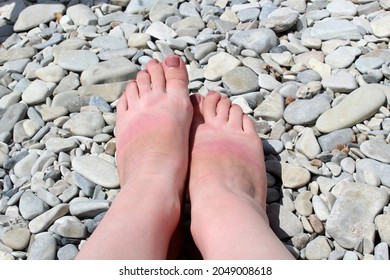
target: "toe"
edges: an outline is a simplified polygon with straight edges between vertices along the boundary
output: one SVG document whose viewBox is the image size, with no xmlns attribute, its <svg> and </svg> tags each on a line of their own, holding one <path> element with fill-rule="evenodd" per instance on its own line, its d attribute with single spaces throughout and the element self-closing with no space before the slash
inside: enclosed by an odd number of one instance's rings
<svg viewBox="0 0 390 280">
<path fill-rule="evenodd" d="M 139 96 L 142 97 L 150 93 L 151 91 L 151 80 L 150 76 L 147 71 L 143 70 L 142 70 L 138 72 L 137 76 L 136 81 L 138 88 L 139 92 Z"/>
<path fill-rule="evenodd" d="M 217 105 L 221 98 L 221 95 L 218 93 L 214 91 L 210 91 L 205 98 L 204 102 L 203 111 L 203 115 L 206 122 L 212 121 L 216 116 L 216 109 Z"/>
<path fill-rule="evenodd" d="M 231 103 L 230 99 L 226 97 L 222 97 L 218 103 L 217 106 L 216 110 L 216 114 L 217 118 L 223 122 L 227 122 L 229 118 L 229 110 L 230 112 Z"/>
<path fill-rule="evenodd" d="M 165 80 L 164 71 L 160 63 L 155 59 L 153 59 L 147 63 L 146 68 L 151 80 L 151 86 L 153 90 L 152 92 L 155 93 L 164 93 L 166 85 L 165 84 Z"/>
<path fill-rule="evenodd" d="M 186 67 L 184 61 L 179 57 L 175 55 L 168 55 L 165 59 L 162 65 L 164 70 L 166 85 L 166 90 L 168 94 L 179 94 L 188 96 L 188 76 Z"/>
<path fill-rule="evenodd" d="M 244 115 L 243 118 L 243 128 L 244 132 L 250 133 L 254 133 L 257 134 L 254 122 L 246 115 Z"/>
<path fill-rule="evenodd" d="M 237 129 L 242 130 L 243 128 L 243 112 L 240 106 L 236 104 L 233 104 L 230 108 L 229 114 L 229 118 L 228 122 L 229 124 L 233 129 Z"/>
<path fill-rule="evenodd" d="M 124 92 L 119 99 L 119 100 L 116 106 L 118 115 L 121 115 L 128 110 L 128 102 L 126 92 Z"/>
</svg>

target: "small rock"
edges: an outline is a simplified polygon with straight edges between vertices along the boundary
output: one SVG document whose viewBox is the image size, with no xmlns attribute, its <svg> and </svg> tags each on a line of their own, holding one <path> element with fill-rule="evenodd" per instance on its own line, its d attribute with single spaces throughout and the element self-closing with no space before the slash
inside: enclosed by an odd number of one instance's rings
<svg viewBox="0 0 390 280">
<path fill-rule="evenodd" d="M 44 234 L 39 235 L 32 244 L 28 251 L 27 261 L 28 260 L 55 260 L 56 254 L 56 240 L 51 234 L 47 233 L 42 233 Z"/>
<path fill-rule="evenodd" d="M 331 252 L 331 248 L 325 236 L 318 236 L 307 244 L 306 249 L 306 258 L 309 260 L 318 260 L 327 259 Z"/>
</svg>

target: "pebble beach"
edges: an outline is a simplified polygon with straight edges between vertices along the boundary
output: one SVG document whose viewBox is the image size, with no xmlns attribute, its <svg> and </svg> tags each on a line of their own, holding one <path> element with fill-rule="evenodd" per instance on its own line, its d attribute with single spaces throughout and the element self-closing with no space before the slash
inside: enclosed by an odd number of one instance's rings
<svg viewBox="0 0 390 280">
<path fill-rule="evenodd" d="M 4 0 L 0 5 L 0 260 L 72 260 L 102 219 L 120 189 L 115 159 L 116 143 L 115 133 L 116 104 L 126 85 L 152 59 L 161 60 L 173 52 L 186 62 L 190 80 L 189 92 L 206 95 L 209 90 L 215 90 L 227 96 L 253 119 L 264 147 L 267 175 L 267 212 L 271 228 L 295 257 L 300 260 L 389 260 L 390 224 L 390 0 L 190 0 L 61 0 L 56 2 L 24 0 Z M 186 203 L 186 242 L 183 259 L 199 259 L 188 233 L 190 203 Z"/>
</svg>

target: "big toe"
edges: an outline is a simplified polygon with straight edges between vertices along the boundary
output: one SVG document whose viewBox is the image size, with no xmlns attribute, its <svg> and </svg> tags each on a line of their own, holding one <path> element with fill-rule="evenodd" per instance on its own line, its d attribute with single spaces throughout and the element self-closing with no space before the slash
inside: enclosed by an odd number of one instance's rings
<svg viewBox="0 0 390 280">
<path fill-rule="evenodd" d="M 166 83 L 166 90 L 168 94 L 184 94 L 188 95 L 188 76 L 185 64 L 183 60 L 179 57 L 175 55 L 170 55 L 165 58 L 163 65 Z"/>
</svg>

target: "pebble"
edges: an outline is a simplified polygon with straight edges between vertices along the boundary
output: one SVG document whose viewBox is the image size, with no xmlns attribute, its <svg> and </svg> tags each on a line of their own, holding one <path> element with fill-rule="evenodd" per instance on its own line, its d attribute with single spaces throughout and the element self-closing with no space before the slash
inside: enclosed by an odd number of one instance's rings
<svg viewBox="0 0 390 280">
<path fill-rule="evenodd" d="M 372 84 L 370 85 L 366 85 L 357 89 L 352 92 L 338 104 L 334 107 L 325 112 L 317 119 L 316 126 L 318 130 L 324 133 L 328 133 L 340 129 L 353 126 L 363 120 L 373 116 L 385 102 L 386 98 L 385 92 L 390 90 L 381 85 L 376 85 Z"/>
<path fill-rule="evenodd" d="M 303 168 L 302 167 L 287 163 L 280 163 L 276 161 L 266 161 L 267 172 L 275 175 L 282 179 L 282 182 L 285 187 L 294 189 L 299 188 L 303 186 L 308 183 L 311 177 L 310 172 Z"/>
<path fill-rule="evenodd" d="M 96 184 L 100 185 L 106 188 L 115 188 L 119 187 L 119 178 L 117 170 L 115 166 L 109 162 L 99 157 L 95 156 L 84 156 L 82 157 L 75 157 L 72 161 L 72 165 L 75 171 L 79 173 L 86 178 L 90 180 Z"/>
<path fill-rule="evenodd" d="M 77 238 L 81 239 L 85 237 L 87 232 L 87 230 L 86 226 L 82 224 L 80 220 L 75 217 L 64 216 L 56 220 L 49 230 L 63 237 L 72 238 Z"/>
<path fill-rule="evenodd" d="M 321 152 L 321 148 L 318 142 L 314 133 L 313 129 L 309 128 L 305 128 L 302 132 L 301 135 L 297 141 L 295 147 L 296 150 L 304 155 L 309 159 L 313 159 Z"/>
<path fill-rule="evenodd" d="M 79 251 L 75 245 L 71 244 L 68 244 L 58 249 L 57 256 L 58 260 L 74 260 L 77 255 Z"/>
<path fill-rule="evenodd" d="M 347 145 L 351 143 L 352 143 L 354 134 L 352 129 L 348 128 L 344 128 L 346 129 L 341 129 L 333 131 L 327 134 L 323 135 L 318 138 L 318 141 L 321 147 L 322 151 L 331 151 L 336 148 L 337 148 L 338 145 Z"/>
<path fill-rule="evenodd" d="M 82 112 L 78 113 L 65 122 L 63 128 L 70 131 L 74 135 L 79 135 L 88 137 L 92 137 L 100 133 L 105 125 L 104 119 L 100 113 L 96 112 Z"/>
<path fill-rule="evenodd" d="M 214 81 L 219 79 L 223 77 L 222 76 L 240 65 L 240 61 L 233 56 L 227 53 L 221 52 L 220 53 L 213 55 L 209 60 L 206 68 L 204 73 L 204 77 L 209 80 Z"/>
<path fill-rule="evenodd" d="M 346 92 L 348 93 L 358 88 L 358 84 L 355 77 L 350 73 L 345 71 L 340 71 L 336 73 L 335 73 L 323 78 L 322 82 L 321 82 L 323 87 L 328 88 L 334 91 L 335 92 Z"/>
<path fill-rule="evenodd" d="M 332 251 L 330 246 L 325 236 L 318 236 L 307 244 L 306 249 L 306 258 L 309 260 L 318 260 L 327 259 Z"/>
<path fill-rule="evenodd" d="M 59 66 L 66 70 L 77 72 L 81 72 L 90 66 L 97 64 L 99 61 L 99 59 L 95 53 L 91 51 L 87 50 L 63 50 L 58 54 L 57 61 Z"/>
<path fill-rule="evenodd" d="M 389 247 L 390 245 L 390 214 L 380 214 L 382 215 L 378 215 L 375 219 L 375 224 L 377 228 L 381 241 L 386 243 Z"/>
<path fill-rule="evenodd" d="M 224 74 L 222 77 L 222 81 L 225 87 L 231 95 L 237 95 L 248 92 L 252 92 L 258 90 L 259 88 L 257 75 L 250 69 L 246 67 L 237 67 Z"/>
<path fill-rule="evenodd" d="M 284 100 L 282 96 L 278 93 L 275 91 L 273 92 L 267 96 L 264 101 L 259 104 L 254 111 L 254 117 L 269 121 L 277 121 L 281 119 L 283 114 L 284 106 Z"/>
<path fill-rule="evenodd" d="M 315 23 L 311 31 L 311 36 L 314 38 L 318 38 L 325 41 L 326 40 L 336 39 L 347 40 L 353 40 L 357 41 L 363 38 L 357 26 L 349 21 L 344 19 L 326 18 Z"/>
<path fill-rule="evenodd" d="M 31 233 L 37 233 L 41 232 L 49 227 L 54 221 L 68 213 L 69 209 L 69 205 L 64 203 L 57 205 L 30 221 L 29 226 Z"/>
<path fill-rule="evenodd" d="M 93 218 L 97 216 L 99 214 L 103 212 L 107 211 L 110 205 L 108 201 L 102 200 L 104 201 L 94 200 L 87 200 L 89 201 L 84 201 L 74 202 L 70 203 L 70 213 L 76 217 L 81 218 Z"/>
<path fill-rule="evenodd" d="M 14 228 L 16 229 L 11 229 L 3 233 L 1 238 L 3 242 L 6 246 L 8 246 L 14 250 L 21 250 L 25 249 L 29 242 L 31 233 L 30 232 L 27 228 Z"/>
<path fill-rule="evenodd" d="M 83 4 L 76 4 L 76 5 L 69 7 L 66 12 L 66 15 L 69 16 L 72 21 L 76 26 L 80 26 L 84 25 L 88 26 L 89 25 L 96 25 L 97 23 L 97 17 L 89 7 Z"/>
<path fill-rule="evenodd" d="M 292 237 L 299 234 L 303 232 L 303 228 L 301 223 L 296 215 L 295 215 L 284 206 L 277 203 L 272 203 L 267 206 L 267 214 L 270 220 L 270 225 L 273 230 L 277 236 L 281 239 Z"/>
<path fill-rule="evenodd" d="M 257 29 L 252 29 L 238 32 L 234 33 L 230 40 L 234 44 L 238 46 L 242 46 L 247 49 L 253 50 L 258 54 L 267 53 L 271 48 L 276 47 L 278 43 L 278 39 L 274 31 L 270 29 L 266 28 L 259 28 Z"/>
<path fill-rule="evenodd" d="M 360 149 L 364 155 L 368 157 L 379 161 L 385 163 L 390 163 L 390 145 L 384 141 L 378 140 L 368 140 L 364 142 L 360 145 Z"/>
<path fill-rule="evenodd" d="M 390 167 L 388 164 L 382 163 L 372 159 L 362 159 L 356 162 L 356 170 L 357 180 L 359 180 L 359 182 L 364 182 L 363 175 L 364 171 L 368 171 L 371 172 L 377 176 L 380 180 L 382 184 L 388 187 L 390 187 Z"/>
<path fill-rule="evenodd" d="M 388 195 L 384 190 L 365 185 L 358 185 L 355 183 L 350 182 L 342 189 L 344 189 L 339 195 L 326 222 L 326 226 L 328 234 L 335 239 L 336 242 L 344 248 L 349 249 L 356 248 L 367 234 L 366 230 L 369 224 L 373 221 L 375 217 L 383 208 L 387 204 L 389 199 Z"/>
<path fill-rule="evenodd" d="M 55 260 L 56 254 L 56 239 L 49 233 L 43 233 L 36 237 L 36 238 L 31 245 L 31 246 L 28 251 L 27 258 L 27 260 Z"/>
</svg>

